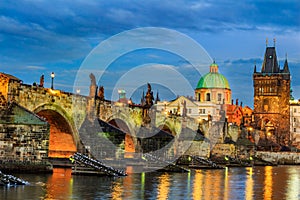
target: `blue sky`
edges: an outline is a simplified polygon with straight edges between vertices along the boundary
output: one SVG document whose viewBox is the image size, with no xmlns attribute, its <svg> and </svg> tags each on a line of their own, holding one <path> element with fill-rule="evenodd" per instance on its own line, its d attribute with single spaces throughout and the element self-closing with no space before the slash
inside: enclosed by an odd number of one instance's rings
<svg viewBox="0 0 300 200">
<path fill-rule="evenodd" d="M 186 35 L 200 44 L 219 66 L 220 72 L 226 76 L 231 86 L 233 97 L 239 99 L 249 106 L 253 107 L 253 96 L 252 77 L 254 62 L 260 69 L 266 45 L 265 40 L 269 37 L 269 46 L 273 46 L 273 38 L 276 38 L 276 47 L 280 65 L 283 66 L 286 53 L 292 75 L 292 85 L 295 97 L 300 99 L 300 82 L 299 78 L 300 54 L 300 1 L 195 1 L 187 0 L 157 1 L 124 0 L 116 1 L 85 1 L 81 0 L 61 1 L 25 0 L 27 1 L 0 1 L 0 71 L 15 75 L 26 83 L 31 84 L 39 81 L 40 74 L 45 74 L 45 85 L 50 87 L 50 72 L 56 72 L 55 87 L 67 91 L 72 91 L 76 75 L 86 57 L 99 43 L 119 33 L 133 29 L 147 27 L 159 27 L 174 30 Z M 158 72 L 166 66 L 173 67 L 185 76 L 194 88 L 201 75 L 189 67 L 189 63 L 180 57 L 171 53 L 146 49 L 129 53 L 114 61 L 109 67 L 99 84 L 104 86 L 107 99 L 111 97 L 119 78 L 136 66 L 154 62 Z M 174 97 L 166 94 L 160 89 L 161 98 L 165 99 Z M 182 88 L 180 94 L 194 95 L 190 92 Z M 171 80 L 173 86 L 180 89 L 181 85 Z M 135 85 L 140 89 L 147 89 L 142 85 Z"/>
</svg>

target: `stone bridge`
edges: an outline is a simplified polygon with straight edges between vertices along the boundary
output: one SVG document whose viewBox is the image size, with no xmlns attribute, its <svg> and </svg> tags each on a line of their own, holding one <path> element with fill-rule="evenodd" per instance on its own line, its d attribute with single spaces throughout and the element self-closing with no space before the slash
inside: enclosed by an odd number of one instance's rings
<svg viewBox="0 0 300 200">
<path fill-rule="evenodd" d="M 54 158 L 67 158 L 75 152 L 82 148 L 79 131 L 82 124 L 86 119 L 92 121 L 95 119 L 100 119 L 120 129 L 127 134 L 125 138 L 125 151 L 135 152 L 138 144 L 132 140 L 131 136 L 135 136 L 139 128 L 142 124 L 142 108 L 130 108 L 127 103 L 113 102 L 102 99 L 97 95 L 85 96 L 48 88 L 36 84 L 32 85 L 23 84 L 21 80 L 11 75 L 0 73 L 0 108 L 6 106 L 8 103 L 13 101 L 30 111 L 45 119 L 50 125 L 50 138 L 48 156 Z M 197 125 L 193 120 L 189 120 L 178 117 L 166 117 L 161 113 L 155 111 L 155 104 L 150 113 L 152 125 L 170 133 L 179 136 L 182 128 L 187 127 L 193 130 L 197 130 Z M 93 92 L 91 94 L 97 94 Z"/>
</svg>

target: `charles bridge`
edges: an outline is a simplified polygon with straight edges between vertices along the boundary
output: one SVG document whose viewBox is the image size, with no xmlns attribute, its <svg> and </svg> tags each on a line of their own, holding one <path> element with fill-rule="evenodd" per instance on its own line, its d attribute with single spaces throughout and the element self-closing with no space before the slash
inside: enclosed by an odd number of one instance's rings
<svg viewBox="0 0 300 200">
<path fill-rule="evenodd" d="M 31 112 L 44 119 L 49 123 L 50 127 L 49 147 L 48 156 L 51 158 L 66 158 L 78 151 L 82 148 L 82 136 L 80 132 L 84 124 L 88 123 L 93 124 L 95 120 L 99 120 L 103 123 L 107 123 L 126 134 L 120 143 L 124 142 L 125 152 L 134 152 L 139 151 L 141 144 L 138 140 L 138 133 L 141 127 L 145 127 L 145 115 L 148 121 L 146 126 L 150 126 L 148 117 L 151 117 L 151 126 L 167 135 L 178 137 L 181 135 L 182 129 L 187 128 L 193 131 L 197 130 L 198 125 L 194 120 L 179 116 L 173 117 L 167 117 L 160 112 L 156 112 L 152 107 L 151 109 L 126 103 L 108 101 L 104 99 L 104 92 L 103 87 L 98 87 L 95 82 L 93 76 L 91 76 L 90 95 L 86 96 L 43 87 L 43 80 L 38 84 L 29 85 L 24 83 L 19 79 L 11 75 L 0 73 L 0 108 L 5 108 L 10 102 L 14 102 Z"/>
</svg>

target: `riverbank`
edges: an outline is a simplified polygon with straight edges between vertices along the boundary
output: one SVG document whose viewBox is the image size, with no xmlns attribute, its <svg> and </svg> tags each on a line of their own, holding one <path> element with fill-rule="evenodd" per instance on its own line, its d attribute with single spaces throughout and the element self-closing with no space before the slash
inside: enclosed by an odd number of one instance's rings
<svg viewBox="0 0 300 200">
<path fill-rule="evenodd" d="M 298 152 L 278 152 L 260 151 L 256 151 L 255 156 L 269 162 L 276 163 L 280 165 L 300 165 L 300 153 Z"/>
<path fill-rule="evenodd" d="M 17 172 L 36 173 L 52 173 L 53 171 L 53 166 L 50 162 L 46 161 L 23 161 L 5 160 L 1 160 L 0 163 L 0 170 L 6 173 L 9 172 Z"/>
</svg>

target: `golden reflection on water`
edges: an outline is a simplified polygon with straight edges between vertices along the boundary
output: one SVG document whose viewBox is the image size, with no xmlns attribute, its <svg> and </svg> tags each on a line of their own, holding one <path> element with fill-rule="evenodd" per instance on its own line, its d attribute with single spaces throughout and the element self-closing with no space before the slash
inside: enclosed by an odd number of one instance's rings
<svg viewBox="0 0 300 200">
<path fill-rule="evenodd" d="M 121 197 L 123 191 L 123 187 L 121 183 L 119 182 L 115 182 L 112 188 L 112 194 L 111 192 L 112 199 L 116 200 L 120 200 L 122 199 L 122 195 Z"/>
<path fill-rule="evenodd" d="M 217 199 L 221 196 L 223 196 L 222 191 L 221 182 L 224 177 L 223 176 L 223 171 L 215 170 L 197 170 L 194 176 L 193 193 L 192 192 L 193 199 Z"/>
<path fill-rule="evenodd" d="M 193 195 L 193 199 L 201 199 L 202 195 L 203 179 L 203 174 L 201 172 L 197 171 L 195 174 L 194 181 Z"/>
<path fill-rule="evenodd" d="M 285 199 L 299 199 L 300 195 L 300 176 L 299 171 L 295 168 L 291 168 L 288 170 L 289 180 L 288 178 L 287 189 L 287 195 L 286 193 L 287 198 Z"/>
<path fill-rule="evenodd" d="M 227 166 L 225 169 L 224 184 L 224 200 L 228 200 L 229 198 L 229 194 L 228 190 L 229 192 L 229 186 L 228 188 L 229 183 L 228 168 Z"/>
<path fill-rule="evenodd" d="M 72 195 L 73 191 L 72 192 L 73 186 L 73 180 L 71 174 L 71 169 L 65 168 L 55 168 L 54 167 L 52 176 L 50 177 L 49 178 L 46 185 L 46 193 L 44 198 L 42 198 L 46 200 L 63 199 L 68 199 L 69 196 Z"/>
<path fill-rule="evenodd" d="M 273 183 L 272 175 L 272 171 L 273 167 L 271 166 L 266 166 L 265 169 L 265 173 L 264 188 L 264 192 L 263 197 L 264 195 L 264 200 L 272 199 L 272 191 L 273 193 L 272 189 Z"/>
<path fill-rule="evenodd" d="M 168 174 L 162 174 L 159 178 L 158 188 L 157 199 L 162 200 L 168 199 L 170 184 L 170 175 Z"/>
<path fill-rule="evenodd" d="M 246 194 L 245 198 L 246 200 L 250 200 L 253 199 L 253 193 L 254 181 L 252 176 L 253 174 L 253 169 L 252 167 L 248 167 L 247 169 L 246 167 L 247 173 L 246 182 L 245 191 L 246 189 L 245 196 Z"/>
</svg>

